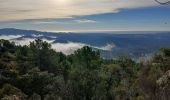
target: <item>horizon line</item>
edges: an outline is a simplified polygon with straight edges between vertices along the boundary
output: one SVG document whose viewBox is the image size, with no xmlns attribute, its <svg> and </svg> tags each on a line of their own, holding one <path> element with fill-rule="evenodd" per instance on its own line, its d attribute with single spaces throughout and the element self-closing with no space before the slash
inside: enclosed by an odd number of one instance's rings
<svg viewBox="0 0 170 100">
<path fill-rule="evenodd" d="M 170 30 L 56 30 L 42 29 L 28 29 L 14 28 L 0 28 L 0 30 L 5 29 L 13 29 L 20 30 L 35 31 L 44 32 L 59 33 L 95 33 L 108 32 L 106 33 L 115 32 L 170 32 Z"/>
</svg>

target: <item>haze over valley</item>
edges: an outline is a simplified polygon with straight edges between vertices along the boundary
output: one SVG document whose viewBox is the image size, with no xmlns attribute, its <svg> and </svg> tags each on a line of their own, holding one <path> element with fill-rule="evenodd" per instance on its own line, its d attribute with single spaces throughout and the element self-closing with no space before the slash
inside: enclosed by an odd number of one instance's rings
<svg viewBox="0 0 170 100">
<path fill-rule="evenodd" d="M 0 29 L 0 39 L 4 39 L 9 40 L 14 42 L 18 45 L 27 45 L 31 42 L 38 38 L 48 42 L 48 43 L 52 44 L 52 48 L 56 50 L 57 52 L 61 52 L 67 55 L 72 54 L 77 50 L 85 46 L 87 46 L 91 47 L 95 50 L 99 50 L 100 51 L 103 58 L 116 58 L 120 56 L 127 56 L 135 58 L 145 57 L 150 56 L 160 49 L 162 47 L 169 47 L 170 45 L 170 33 L 168 32 L 120 32 L 90 33 L 59 33 L 45 32 L 29 30 L 9 29 Z"/>
</svg>

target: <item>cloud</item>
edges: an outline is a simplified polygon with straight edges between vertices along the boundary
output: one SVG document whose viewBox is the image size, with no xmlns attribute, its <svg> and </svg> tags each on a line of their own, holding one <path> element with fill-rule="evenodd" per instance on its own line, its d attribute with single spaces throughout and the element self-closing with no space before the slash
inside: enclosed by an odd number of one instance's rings
<svg viewBox="0 0 170 100">
<path fill-rule="evenodd" d="M 22 35 L 0 35 L 0 39 L 9 40 L 10 40 L 22 37 Z"/>
<path fill-rule="evenodd" d="M 0 0 L 0 20 L 12 20 L 31 19 L 51 18 L 63 18 L 75 16 L 91 15 L 95 14 L 110 13 L 114 13 L 119 12 L 120 9 L 129 9 L 134 8 L 147 7 L 159 5 L 153 0 Z"/>
<path fill-rule="evenodd" d="M 29 45 L 31 41 L 32 42 L 37 38 L 24 38 L 20 39 L 19 40 L 17 39 L 9 40 L 16 43 L 16 45 L 21 45 L 21 46 L 25 45 Z M 54 40 L 50 40 L 43 38 L 42 39 L 42 40 L 47 42 L 50 43 L 54 42 Z"/>
<path fill-rule="evenodd" d="M 95 47 L 93 48 L 99 49 L 105 51 L 110 51 L 117 46 L 114 44 L 107 44 L 107 45 L 100 47 Z"/>
<path fill-rule="evenodd" d="M 74 20 L 75 22 L 80 23 L 96 23 L 96 21 L 92 20 L 83 19 L 81 20 Z"/>
<path fill-rule="evenodd" d="M 21 45 L 22 46 L 31 44 L 29 43 L 32 42 L 36 39 L 32 38 L 23 38 L 19 40 L 15 39 L 9 41 L 15 42 L 16 45 Z"/>
<path fill-rule="evenodd" d="M 0 35 L 0 39 L 8 40 L 12 42 L 15 42 L 17 46 L 18 45 L 23 45 L 21 46 L 25 45 L 29 45 L 29 43 L 33 41 L 37 38 L 42 36 L 44 35 L 33 35 L 35 34 L 31 35 L 35 38 L 23 38 L 23 35 Z M 49 43 L 53 43 L 55 41 L 56 37 L 52 40 L 49 40 L 45 38 L 41 38 L 42 40 L 48 42 Z M 50 36 L 49 35 L 49 37 L 50 37 Z"/>
<path fill-rule="evenodd" d="M 52 43 L 55 41 L 55 37 L 53 40 L 49 40 L 44 38 L 42 38 L 42 40 L 47 42 L 51 44 L 53 49 L 57 51 L 57 52 L 61 52 L 67 55 L 74 53 L 74 51 L 75 51 L 85 46 L 86 46 L 86 44 L 80 43 L 71 42 L 65 43 Z M 20 45 L 22 46 L 31 44 L 29 43 L 32 42 L 38 37 L 43 35 L 34 35 L 33 34 L 34 38 L 22 38 L 22 36 L 20 35 L 0 35 L 0 39 L 3 39 L 8 40 L 12 42 L 15 42 L 16 45 Z M 21 39 L 18 39 L 19 38 Z"/>
<path fill-rule="evenodd" d="M 76 50 L 80 49 L 85 46 L 87 46 L 97 49 L 107 51 L 111 51 L 115 46 L 116 48 L 116 45 L 112 43 L 113 44 L 107 44 L 103 46 L 95 46 L 88 44 L 76 42 L 59 43 L 55 43 L 53 42 L 57 39 L 55 38 L 51 40 L 45 38 L 41 38 L 42 40 L 47 42 L 51 44 L 53 49 L 57 51 L 57 52 L 61 52 L 67 55 L 74 53 Z M 3 39 L 8 40 L 12 42 L 15 42 L 16 45 L 21 45 L 21 46 L 25 45 L 29 45 L 31 41 L 32 43 L 37 37 L 41 37 L 43 35 L 37 35 L 33 34 L 33 36 L 32 34 L 33 38 L 25 38 L 21 36 L 23 35 L 0 35 L 0 39 Z"/>
<path fill-rule="evenodd" d="M 62 18 L 62 20 L 60 19 L 36 19 L 30 20 L 32 19 L 27 20 L 29 19 L 25 20 L 20 20 L 14 21 L 16 20 L 12 21 L 3 21 L 5 22 L 9 22 L 11 24 L 23 24 L 25 22 L 31 24 L 72 24 L 87 23 L 95 23 L 98 21 L 86 19 L 82 19 L 68 18 Z"/>
<path fill-rule="evenodd" d="M 67 43 L 54 43 L 52 44 L 52 48 L 56 50 L 57 52 L 61 52 L 67 55 L 74 53 L 75 51 L 87 45 L 82 43 L 69 42 Z"/>
<path fill-rule="evenodd" d="M 56 21 L 32 21 L 31 24 L 70 24 L 67 22 L 68 23 L 62 22 L 57 21 L 59 22 Z"/>
<path fill-rule="evenodd" d="M 33 37 L 38 37 L 36 38 L 41 37 L 45 35 L 40 34 L 32 34 Z"/>
<path fill-rule="evenodd" d="M 58 52 L 61 52 L 67 55 L 72 54 L 77 50 L 83 48 L 81 47 L 87 46 L 97 49 L 105 51 L 110 51 L 115 47 L 117 47 L 113 44 L 108 44 L 104 46 L 99 47 L 97 46 L 93 46 L 88 44 L 75 42 L 70 42 L 66 43 L 52 43 L 52 48 Z"/>
</svg>

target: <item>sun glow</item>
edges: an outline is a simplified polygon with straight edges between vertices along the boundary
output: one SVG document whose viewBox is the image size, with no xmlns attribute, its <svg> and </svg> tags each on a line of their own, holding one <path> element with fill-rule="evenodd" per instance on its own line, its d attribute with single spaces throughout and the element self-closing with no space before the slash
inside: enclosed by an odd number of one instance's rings
<svg viewBox="0 0 170 100">
<path fill-rule="evenodd" d="M 53 0 L 60 5 L 65 5 L 69 4 L 69 1 L 67 0 Z"/>
<path fill-rule="evenodd" d="M 11 20 L 34 19 L 53 18 L 63 18 L 75 16 L 94 15 L 98 14 L 111 13 L 116 13 L 120 11 L 122 9 L 127 9 L 145 7 L 150 7 L 158 5 L 154 0 L 147 0 L 147 2 L 143 2 L 146 0 L 0 0 L 0 21 L 3 20 Z"/>
</svg>

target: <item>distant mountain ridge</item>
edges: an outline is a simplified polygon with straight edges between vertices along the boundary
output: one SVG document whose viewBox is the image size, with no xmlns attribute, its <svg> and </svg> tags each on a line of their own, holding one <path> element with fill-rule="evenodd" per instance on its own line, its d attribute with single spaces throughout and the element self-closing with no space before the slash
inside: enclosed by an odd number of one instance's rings
<svg viewBox="0 0 170 100">
<path fill-rule="evenodd" d="M 0 35 L 4 34 L 8 35 L 12 35 L 16 34 L 17 35 L 21 35 L 26 34 L 24 35 L 37 34 L 53 34 L 53 32 L 45 32 L 33 30 L 25 30 L 21 29 L 9 28 L 3 28 L 5 29 L 0 29 Z"/>
</svg>

